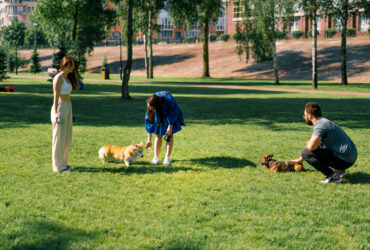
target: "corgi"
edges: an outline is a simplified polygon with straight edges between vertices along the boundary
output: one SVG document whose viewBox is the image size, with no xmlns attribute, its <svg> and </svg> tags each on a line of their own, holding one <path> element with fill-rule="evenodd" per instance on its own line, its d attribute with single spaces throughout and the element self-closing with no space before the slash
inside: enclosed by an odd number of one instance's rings
<svg viewBox="0 0 370 250">
<path fill-rule="evenodd" d="M 303 166 L 303 164 L 294 162 L 295 161 L 278 161 L 272 158 L 273 156 L 273 154 L 267 154 L 269 155 L 264 155 L 260 157 L 259 162 L 260 164 L 265 166 L 271 170 L 269 171 L 275 172 L 297 171 L 296 172 L 306 171 Z"/>
<path fill-rule="evenodd" d="M 117 146 L 105 145 L 99 150 L 99 157 L 102 161 L 103 163 L 110 162 L 116 162 L 120 163 L 124 162 L 127 167 L 129 167 L 129 166 L 137 161 L 139 157 L 143 157 L 143 143 L 137 144 L 134 141 L 130 146 L 124 147 Z"/>
</svg>

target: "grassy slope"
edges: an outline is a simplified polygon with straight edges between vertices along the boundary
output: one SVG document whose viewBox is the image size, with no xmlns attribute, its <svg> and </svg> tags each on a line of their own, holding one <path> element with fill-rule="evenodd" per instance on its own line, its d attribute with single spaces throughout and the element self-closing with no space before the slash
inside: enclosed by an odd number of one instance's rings
<svg viewBox="0 0 370 250">
<path fill-rule="evenodd" d="M 130 84 L 133 101 L 120 100 L 120 83 L 99 83 L 85 82 L 86 89 L 73 94 L 73 108 L 76 119 L 70 163 L 78 168 L 72 174 L 56 174 L 51 171 L 51 128 L 49 117 L 52 95 L 50 85 L 43 80 L 25 79 L 10 79 L 17 89 L 17 93 L 0 93 L 0 150 L 2 154 L 0 161 L 0 248 L 100 248 L 165 248 L 211 249 L 220 248 L 311 248 L 315 249 L 332 248 L 355 249 L 368 247 L 369 215 L 369 173 L 367 160 L 369 153 L 370 130 L 368 122 L 370 99 L 333 95 L 190 88 L 144 84 Z M 311 133 L 311 128 L 305 125 L 301 118 L 304 104 L 312 100 L 319 102 L 326 117 L 343 127 L 356 143 L 360 156 L 354 167 L 350 168 L 348 180 L 342 185 L 323 185 L 317 182 L 323 177 L 306 164 L 309 172 L 272 174 L 256 162 L 261 154 L 272 153 L 279 159 L 286 160 L 296 158 Z M 165 88 L 173 93 L 183 111 L 187 126 L 176 135 L 172 167 L 148 165 L 153 152 L 146 153 L 144 158 L 130 168 L 117 164 L 102 165 L 97 156 L 97 151 L 103 144 L 128 145 L 132 140 L 145 142 L 146 134 L 143 124 L 146 96 Z"/>
</svg>

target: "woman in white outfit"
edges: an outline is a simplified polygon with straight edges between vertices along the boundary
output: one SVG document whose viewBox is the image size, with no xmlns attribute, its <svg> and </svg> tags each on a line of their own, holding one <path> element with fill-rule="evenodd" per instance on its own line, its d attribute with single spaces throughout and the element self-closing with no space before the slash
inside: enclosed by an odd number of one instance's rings
<svg viewBox="0 0 370 250">
<path fill-rule="evenodd" d="M 72 106 L 70 96 L 72 89 L 78 89 L 78 84 L 79 76 L 75 60 L 71 57 L 65 56 L 61 62 L 61 72 L 54 77 L 53 84 L 53 92 L 54 96 L 53 101 L 53 105 L 51 109 L 51 121 L 53 128 L 52 151 L 52 163 L 54 172 L 68 172 L 74 169 L 68 165 L 68 158 L 72 140 Z"/>
</svg>

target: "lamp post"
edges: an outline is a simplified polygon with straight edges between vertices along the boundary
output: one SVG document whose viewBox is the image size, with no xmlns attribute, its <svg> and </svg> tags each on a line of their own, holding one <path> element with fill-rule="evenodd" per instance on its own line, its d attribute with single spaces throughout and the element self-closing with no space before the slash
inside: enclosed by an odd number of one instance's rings
<svg viewBox="0 0 370 250">
<path fill-rule="evenodd" d="M 120 35 L 120 41 L 119 39 L 120 43 L 120 80 L 122 80 L 122 42 L 121 33 Z"/>
<path fill-rule="evenodd" d="M 33 23 L 33 25 L 35 28 L 35 38 L 34 45 L 36 49 L 37 47 L 37 28 L 38 24 L 37 23 Z"/>
<path fill-rule="evenodd" d="M 17 54 L 18 38 L 17 33 L 12 30 L 9 30 L 9 33 L 11 37 L 15 40 L 15 64 L 16 76 L 18 72 L 17 71 L 18 65 Z M 14 34 L 14 38 L 13 36 Z"/>
</svg>

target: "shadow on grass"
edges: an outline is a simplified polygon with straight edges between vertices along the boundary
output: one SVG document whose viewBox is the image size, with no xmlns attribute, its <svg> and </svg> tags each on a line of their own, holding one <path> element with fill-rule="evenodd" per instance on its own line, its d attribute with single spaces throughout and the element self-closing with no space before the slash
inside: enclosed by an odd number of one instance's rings
<svg viewBox="0 0 370 250">
<path fill-rule="evenodd" d="M 239 158 L 223 156 L 217 156 L 213 157 L 209 157 L 192 159 L 183 161 L 184 163 L 197 164 L 212 168 L 237 168 L 252 167 L 256 167 L 256 164 L 248 160 Z"/>
<path fill-rule="evenodd" d="M 335 122 L 340 126 L 352 128 L 370 128 L 368 108 L 370 104 L 370 98 L 342 98 L 338 96 L 325 96 L 305 95 L 285 92 L 283 98 L 279 92 L 267 92 L 230 89 L 206 89 L 176 86 L 135 85 L 129 88 L 134 98 L 129 101 L 124 100 L 119 97 L 119 86 L 111 84 L 89 85 L 90 89 L 75 92 L 72 98 L 74 116 L 76 120 L 74 127 L 79 125 L 86 126 L 144 126 L 144 115 L 146 111 L 145 99 L 152 93 L 162 90 L 167 90 L 173 93 L 183 113 L 185 121 L 189 126 L 193 123 L 213 126 L 229 124 L 237 124 L 241 125 L 249 123 L 275 131 L 298 129 L 303 129 L 305 125 L 302 116 L 305 103 L 312 101 L 318 102 L 322 108 L 324 117 Z M 50 124 L 50 111 L 52 103 L 52 96 L 51 87 L 46 85 L 21 85 L 16 87 L 21 93 L 0 93 L 0 129 L 19 127 L 41 123 Z M 116 91 L 117 95 L 109 95 L 102 93 L 103 89 L 110 91 Z M 203 96 L 194 96 L 195 93 Z M 37 94 L 41 92 L 45 95 Z"/>
<path fill-rule="evenodd" d="M 370 182 L 370 174 L 361 172 L 354 172 L 356 173 L 347 174 L 346 179 L 347 179 L 347 183 L 354 184 L 369 184 Z"/>
<path fill-rule="evenodd" d="M 104 173 L 123 174 L 127 175 L 134 174 L 147 174 L 162 173 L 166 173 L 168 174 L 183 171 L 201 171 L 198 169 L 196 169 L 188 167 L 182 167 L 160 166 L 154 166 L 149 163 L 145 163 L 141 164 L 137 164 L 133 166 L 127 167 L 126 166 L 120 167 L 113 167 L 115 166 L 109 167 L 104 166 L 102 167 L 91 167 L 77 166 L 75 169 L 76 172 L 81 172 L 100 173 Z M 112 165 L 115 163 L 108 163 Z M 174 162 L 176 161 L 171 161 Z"/>
<path fill-rule="evenodd" d="M 8 249 L 69 249 L 74 243 L 79 242 L 87 242 L 92 239 L 97 237 L 98 233 L 96 232 L 87 232 L 83 230 L 68 227 L 54 222 L 50 222 L 41 220 L 37 220 L 33 221 L 29 221 L 19 226 L 19 230 L 13 230 L 16 231 L 7 235 L 7 240 L 3 246 Z"/>
<path fill-rule="evenodd" d="M 307 80 L 311 79 L 312 61 L 311 57 L 306 54 L 301 50 L 291 50 L 278 53 L 277 58 L 279 66 L 279 74 L 286 79 L 303 79 Z M 340 45 L 336 46 L 333 46 L 321 49 L 318 52 L 319 63 L 318 64 L 318 72 L 321 80 L 330 80 L 337 77 L 340 77 Z M 347 73 L 348 77 L 357 75 L 367 71 L 368 67 L 362 65 L 370 60 L 367 55 L 370 53 L 370 45 L 366 44 L 367 45 L 350 45 L 347 49 Z M 242 69 L 233 71 L 237 72 L 254 73 L 254 76 L 261 77 L 269 77 L 273 78 L 272 61 L 255 63 Z"/>
</svg>

